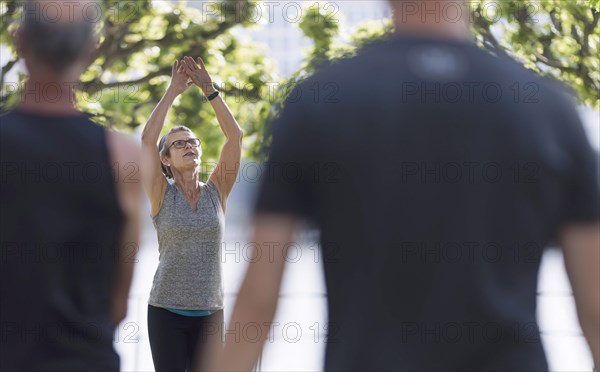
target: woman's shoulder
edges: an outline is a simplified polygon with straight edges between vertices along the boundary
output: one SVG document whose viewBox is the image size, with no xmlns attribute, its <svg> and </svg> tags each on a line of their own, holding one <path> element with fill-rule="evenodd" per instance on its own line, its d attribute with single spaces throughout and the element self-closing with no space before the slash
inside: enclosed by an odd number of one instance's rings
<svg viewBox="0 0 600 372">
<path fill-rule="evenodd" d="M 212 180 L 209 180 L 205 183 L 201 183 L 201 185 L 206 189 L 211 191 L 209 192 L 216 193 L 218 196 L 219 192 L 217 186 L 214 184 Z"/>
<path fill-rule="evenodd" d="M 162 213 L 168 203 L 169 200 L 172 200 L 172 196 L 173 194 L 176 190 L 174 183 L 168 180 L 167 180 L 160 208 L 157 214 L 153 216 L 151 216 L 153 220 L 157 219 Z"/>
<path fill-rule="evenodd" d="M 213 181 L 209 179 L 205 184 L 204 183 L 206 189 L 218 200 L 220 205 L 224 210 L 224 201 L 220 192 L 217 186 Z"/>
<path fill-rule="evenodd" d="M 176 188 L 175 183 L 168 179 L 167 178 L 166 183 L 165 192 L 163 198 L 169 193 L 177 191 L 176 190 Z"/>
</svg>

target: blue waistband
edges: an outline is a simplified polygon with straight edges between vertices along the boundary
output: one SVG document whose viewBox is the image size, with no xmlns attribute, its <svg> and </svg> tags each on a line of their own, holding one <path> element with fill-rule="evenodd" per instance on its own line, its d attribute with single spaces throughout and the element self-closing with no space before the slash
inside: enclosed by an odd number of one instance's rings
<svg viewBox="0 0 600 372">
<path fill-rule="evenodd" d="M 217 311 L 211 310 L 185 310 L 169 308 L 165 309 L 169 311 L 179 315 L 193 317 L 200 317 L 207 316 L 211 315 Z"/>
</svg>

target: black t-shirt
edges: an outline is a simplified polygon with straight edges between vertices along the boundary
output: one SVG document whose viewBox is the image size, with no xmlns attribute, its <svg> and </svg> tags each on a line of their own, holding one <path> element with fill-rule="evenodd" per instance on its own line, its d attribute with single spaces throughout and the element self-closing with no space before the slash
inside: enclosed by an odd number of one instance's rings
<svg viewBox="0 0 600 372">
<path fill-rule="evenodd" d="M 0 294 L 2 301 L 0 308 L 0 370 L 57 371 L 119 370 L 119 359 L 112 342 L 114 328 L 110 314 L 118 265 L 117 248 L 123 217 L 118 202 L 106 140 L 105 130 L 82 115 L 47 117 L 16 110 L 0 117 L 0 192 L 1 198 L 0 221 Z"/>
<path fill-rule="evenodd" d="M 537 275 L 543 250 L 566 224 L 600 220 L 597 155 L 591 148 L 572 102 L 555 83 L 545 80 L 508 59 L 497 58 L 467 42 L 397 37 L 371 46 L 357 56 L 324 68 L 294 90 L 274 128 L 272 149 L 257 203 L 257 213 L 291 214 L 312 219 L 321 230 L 321 242 L 329 309 L 329 335 L 326 352 L 326 370 L 462 370 L 500 370 L 541 371 L 547 369 L 536 320 Z"/>
</svg>

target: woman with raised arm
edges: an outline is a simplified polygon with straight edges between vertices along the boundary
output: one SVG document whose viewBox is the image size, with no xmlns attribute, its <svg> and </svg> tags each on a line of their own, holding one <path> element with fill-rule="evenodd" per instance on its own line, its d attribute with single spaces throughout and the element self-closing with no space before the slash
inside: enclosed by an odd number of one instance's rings
<svg viewBox="0 0 600 372">
<path fill-rule="evenodd" d="M 233 187 L 240 166 L 242 131 L 226 104 L 215 89 L 202 60 L 198 57 L 198 64 L 190 57 L 186 57 L 181 61 L 174 61 L 171 81 L 163 97 L 149 118 L 142 135 L 142 177 L 144 189 L 150 201 L 152 220 L 157 231 L 160 257 L 149 300 L 148 313 L 149 338 L 156 371 L 190 371 L 202 356 L 196 354 L 200 344 L 215 338 L 220 342 L 223 322 L 223 294 L 221 274 L 221 245 L 224 226 L 226 200 Z M 207 96 L 215 112 L 219 124 L 226 138 L 217 166 L 205 183 L 201 182 L 199 170 L 201 152 L 201 142 L 190 129 L 184 126 L 177 126 L 167 132 L 156 146 L 168 111 L 176 98 L 194 84 Z"/>
</svg>

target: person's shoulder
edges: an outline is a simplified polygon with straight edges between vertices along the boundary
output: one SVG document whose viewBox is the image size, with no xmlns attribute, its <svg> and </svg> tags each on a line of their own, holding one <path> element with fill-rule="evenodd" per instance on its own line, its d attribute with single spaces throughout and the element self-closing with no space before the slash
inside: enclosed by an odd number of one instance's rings
<svg viewBox="0 0 600 372">
<path fill-rule="evenodd" d="M 100 131 L 108 132 L 110 131 L 106 126 L 102 125 L 95 121 L 94 120 L 94 115 L 84 112 L 80 112 L 79 115 L 78 115 L 74 117 L 77 122 L 77 123 L 90 128 L 93 128 L 93 130 Z"/>
<path fill-rule="evenodd" d="M 201 183 L 201 187 L 202 186 L 209 190 L 209 192 L 218 197 L 219 199 L 220 197 L 220 192 L 217 186 L 213 181 L 209 179 L 206 183 Z"/>
<path fill-rule="evenodd" d="M 109 153 L 114 166 L 120 167 L 120 168 L 133 166 L 137 176 L 140 162 L 140 146 L 128 135 L 110 130 L 106 130 L 105 128 L 94 123 L 94 125 L 98 125 L 101 129 L 106 131 L 106 140 Z"/>
<path fill-rule="evenodd" d="M 549 75 L 542 75 L 536 71 L 526 67 L 518 61 L 508 57 L 499 58 L 495 68 L 498 78 L 502 80 L 511 94 L 511 101 L 517 89 L 522 102 L 529 103 L 530 108 L 535 110 L 539 116 L 546 119 L 531 122 L 539 131 L 554 132 L 558 138 L 564 140 L 570 137 L 575 132 L 580 131 L 580 118 L 577 110 L 578 102 L 577 93 L 567 84 Z M 523 107 L 528 105 L 519 105 Z"/>
<path fill-rule="evenodd" d="M 492 54 L 491 52 L 480 48 L 481 57 L 484 62 L 489 62 L 485 66 L 490 69 L 490 73 L 502 77 L 509 77 L 514 80 L 521 80 L 523 81 L 528 80 L 539 84 L 543 84 L 543 78 L 536 72 L 526 67 L 520 62 L 516 60 L 512 57 L 505 54 L 497 55 Z"/>
<path fill-rule="evenodd" d="M 541 105 L 540 109 L 548 111 L 554 125 L 562 136 L 569 137 L 575 133 L 580 132 L 583 128 L 581 119 L 578 107 L 580 103 L 576 91 L 565 83 L 552 77 L 542 77 L 538 80 L 539 86 L 539 101 Z"/>
<path fill-rule="evenodd" d="M 291 84 L 293 88 L 285 100 L 285 104 L 288 108 L 305 109 L 310 106 L 311 112 L 316 113 L 321 109 L 334 107 L 326 104 L 337 100 L 340 93 L 352 91 L 370 78 L 370 70 L 373 62 L 377 60 L 386 41 L 376 41 L 363 47 L 355 54 L 331 60 L 324 61 L 315 68 L 314 72 L 299 78 Z"/>
<path fill-rule="evenodd" d="M 15 125 L 19 118 L 17 110 L 13 109 L 0 113 L 0 129 L 6 129 L 10 127 Z"/>
<path fill-rule="evenodd" d="M 519 89 L 525 94 L 527 94 L 536 105 L 538 109 L 561 110 L 569 110 L 574 109 L 577 105 L 577 93 L 567 84 L 550 75 L 543 75 L 538 72 L 526 67 L 518 61 L 509 57 L 500 58 L 496 70 L 501 71 L 506 83 L 510 84 L 515 89 Z"/>
<path fill-rule="evenodd" d="M 482 63 L 482 68 L 487 69 L 490 75 L 500 79 L 510 80 L 510 82 L 528 82 L 536 85 L 536 89 L 542 89 L 554 92 L 565 93 L 568 87 L 552 77 L 545 76 L 534 70 L 527 67 L 515 57 L 504 53 L 495 53 L 480 47 L 476 47 L 475 51 L 478 55 L 478 57 Z"/>
<path fill-rule="evenodd" d="M 109 148 L 116 156 L 125 159 L 135 160 L 139 160 L 140 152 L 140 147 L 129 135 L 110 130 L 107 129 L 95 123 L 92 124 L 96 126 L 101 129 L 106 131 Z"/>
<path fill-rule="evenodd" d="M 30 131 L 29 129 L 28 122 L 25 117 L 21 114 L 19 110 L 15 109 L 10 110 L 0 114 L 0 140 L 6 144 L 6 142 L 11 142 L 17 139 L 24 138 L 28 136 Z"/>
<path fill-rule="evenodd" d="M 574 105 L 576 100 L 576 93 L 566 84 L 549 75 L 544 75 L 539 72 L 527 67 L 521 62 L 514 57 L 504 53 L 494 54 L 480 47 L 476 47 L 473 53 L 476 53 L 479 64 L 479 72 L 489 76 L 489 80 L 509 87 L 511 89 L 518 89 L 540 108 L 547 106 L 551 107 L 557 104 L 562 107 L 565 105 Z"/>
<path fill-rule="evenodd" d="M 335 59 L 326 61 L 321 64 L 312 75 L 305 79 L 304 84 L 310 84 L 319 81 L 332 80 L 353 72 L 357 69 L 363 70 L 369 67 L 372 61 L 379 60 L 382 54 L 384 54 L 392 48 L 389 38 L 383 38 L 371 42 L 361 47 L 353 54 Z"/>
<path fill-rule="evenodd" d="M 0 112 L 0 119 L 4 119 L 8 117 L 13 116 L 15 113 L 15 109 L 11 109 L 9 110 L 5 110 L 7 111 Z"/>
<path fill-rule="evenodd" d="M 372 84 L 373 80 L 385 83 L 389 77 L 393 76 L 396 81 L 403 77 L 414 78 L 413 63 L 417 52 L 438 51 L 442 50 L 449 51 L 455 54 L 460 54 L 462 58 L 494 58 L 488 53 L 479 49 L 475 43 L 467 41 L 453 41 L 439 39 L 389 35 L 363 45 L 352 55 L 325 62 L 309 77 L 302 82 L 303 86 L 310 87 L 319 84 L 329 83 L 342 84 L 348 89 Z"/>
<path fill-rule="evenodd" d="M 39 123 L 44 125 L 51 124 L 55 124 L 70 125 L 74 123 L 81 124 L 92 127 L 96 129 L 105 128 L 92 120 L 93 115 L 77 111 L 72 113 L 62 114 L 44 114 L 33 111 L 28 111 L 15 107 L 0 114 L 0 125 L 5 126 L 10 126 L 21 125 L 21 123 Z"/>
</svg>

